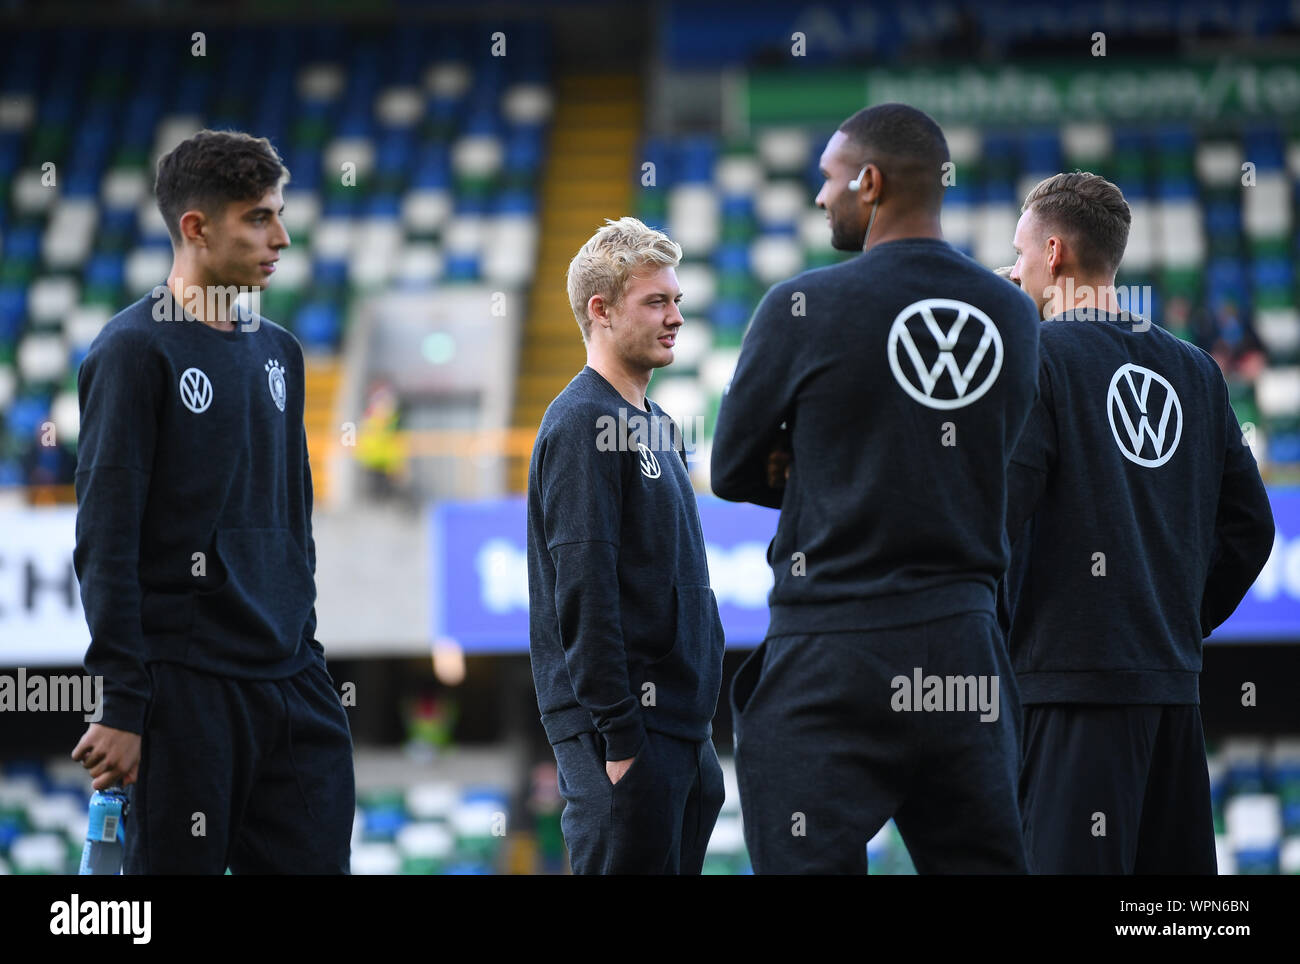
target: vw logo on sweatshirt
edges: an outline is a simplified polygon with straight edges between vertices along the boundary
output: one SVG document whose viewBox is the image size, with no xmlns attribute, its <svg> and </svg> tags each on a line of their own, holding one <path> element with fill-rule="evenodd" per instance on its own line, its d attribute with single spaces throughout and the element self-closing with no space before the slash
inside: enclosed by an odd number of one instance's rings
<svg viewBox="0 0 1300 964">
<path fill-rule="evenodd" d="M 890 368 L 898 384 L 916 401 L 932 409 L 949 410 L 964 407 L 981 398 L 996 381 L 1003 362 L 1003 344 L 999 331 L 990 318 L 978 308 L 958 300 L 933 298 L 918 301 L 906 307 L 896 316 L 888 336 L 887 351 Z M 906 366 L 899 355 L 906 355 Z"/>
<path fill-rule="evenodd" d="M 1176 392 L 1168 380 L 1154 371 L 1128 362 L 1118 368 L 1111 379 L 1107 395 L 1107 412 L 1112 433 L 1121 452 L 1128 460 L 1145 467 L 1157 467 L 1167 462 L 1177 448 L 1182 434 L 1182 407 Z M 1153 385 L 1160 386 L 1155 392 Z"/>
<path fill-rule="evenodd" d="M 207 410 L 213 400 L 213 389 L 210 381 L 203 371 L 194 367 L 189 367 L 182 373 L 179 385 L 179 389 L 182 402 L 190 411 L 199 414 Z"/>
<path fill-rule="evenodd" d="M 661 474 L 661 467 L 653 451 L 648 448 L 644 443 L 636 443 L 640 453 L 640 467 L 643 474 L 648 478 L 652 479 L 659 478 Z"/>
<path fill-rule="evenodd" d="M 277 360 L 269 359 L 264 367 L 268 374 L 268 386 L 273 400 L 279 410 L 283 412 L 285 408 L 286 392 L 286 386 L 283 367 Z"/>
</svg>

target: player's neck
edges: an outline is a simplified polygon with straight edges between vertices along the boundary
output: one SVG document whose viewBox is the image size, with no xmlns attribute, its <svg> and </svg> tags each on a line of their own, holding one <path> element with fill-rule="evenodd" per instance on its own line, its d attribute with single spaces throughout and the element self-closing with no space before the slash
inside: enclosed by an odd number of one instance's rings
<svg viewBox="0 0 1300 964">
<path fill-rule="evenodd" d="M 613 386 L 625 400 L 640 411 L 647 411 L 648 407 L 645 401 L 646 392 L 650 378 L 650 371 L 630 371 L 626 367 L 594 350 L 589 350 L 587 364 Z"/>
<path fill-rule="evenodd" d="M 212 328 L 222 331 L 230 331 L 235 327 L 229 316 L 230 307 L 220 293 L 213 297 L 215 283 L 187 259 L 176 257 L 173 262 L 166 284 L 175 299 L 188 314 Z"/>
<path fill-rule="evenodd" d="M 929 215 L 919 215 L 883 222 L 878 218 L 869 233 L 865 236 L 863 251 L 867 251 L 879 244 L 892 241 L 911 239 L 925 239 L 944 240 L 939 217 Z"/>
<path fill-rule="evenodd" d="M 1056 280 L 1047 318 L 1053 317 L 1069 311 L 1118 314 L 1123 310 L 1119 303 L 1112 279 L 1095 279 L 1079 276 L 1068 276 Z"/>
</svg>

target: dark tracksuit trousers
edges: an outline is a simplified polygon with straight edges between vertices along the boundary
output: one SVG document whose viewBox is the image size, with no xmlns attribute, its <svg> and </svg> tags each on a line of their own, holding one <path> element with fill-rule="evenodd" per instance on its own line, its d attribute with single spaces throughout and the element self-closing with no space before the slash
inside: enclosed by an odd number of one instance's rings
<svg viewBox="0 0 1300 964">
<path fill-rule="evenodd" d="M 1199 705 L 1128 705 L 1036 704 L 1025 707 L 1025 756 L 1020 788 L 1026 845 L 1032 872 L 1042 874 L 1216 874 L 1217 864 L 1207 762 Z"/>
<path fill-rule="evenodd" d="M 919 873 L 1024 873 L 1027 869 L 1017 800 L 1019 704 L 1016 687 L 992 612 L 968 612 L 918 625 L 862 632 L 768 637 L 737 672 L 732 691 L 737 766 L 746 841 L 754 870 L 762 874 L 867 873 L 866 843 L 893 816 Z M 927 675 L 982 675 L 998 680 L 998 719 L 981 722 L 979 711 L 953 712 L 900 711 L 893 709 L 891 681 L 900 675 L 911 679 L 917 666 Z"/>
<path fill-rule="evenodd" d="M 355 808 L 352 744 L 346 714 L 325 668 L 318 660 L 296 675 L 282 680 L 243 680 L 203 673 L 176 663 L 149 664 L 153 693 L 145 723 L 137 784 L 131 785 L 132 813 L 126 821 L 124 871 L 128 874 L 223 874 L 228 867 L 233 873 L 302 874 L 349 874 L 350 844 Z"/>
<path fill-rule="evenodd" d="M 611 784 L 605 768 L 606 755 L 602 737 L 596 732 L 584 732 L 554 744 L 560 792 L 567 802 L 560 821 L 574 874 L 700 874 L 706 848 L 724 799 L 723 773 L 711 738 L 694 743 L 648 729 L 643 746 L 618 784 Z"/>
</svg>

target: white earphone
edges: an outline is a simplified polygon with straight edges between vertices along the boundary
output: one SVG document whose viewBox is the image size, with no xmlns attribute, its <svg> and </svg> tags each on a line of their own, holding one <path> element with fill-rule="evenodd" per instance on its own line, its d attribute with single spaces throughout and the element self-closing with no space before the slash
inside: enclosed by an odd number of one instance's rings
<svg viewBox="0 0 1300 964">
<path fill-rule="evenodd" d="M 855 192 L 859 190 L 861 186 L 861 181 L 864 175 L 865 175 L 866 165 L 864 165 L 858 176 L 848 183 L 848 189 Z"/>
</svg>

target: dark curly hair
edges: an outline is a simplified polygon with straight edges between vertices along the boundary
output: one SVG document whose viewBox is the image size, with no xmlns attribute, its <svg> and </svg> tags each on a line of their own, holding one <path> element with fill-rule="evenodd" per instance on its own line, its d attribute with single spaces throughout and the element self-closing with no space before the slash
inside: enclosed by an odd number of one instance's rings
<svg viewBox="0 0 1300 964">
<path fill-rule="evenodd" d="M 179 244 L 181 239 L 179 221 L 184 212 L 197 207 L 215 216 L 230 202 L 255 200 L 289 179 L 289 173 L 280 156 L 266 137 L 257 138 L 243 132 L 200 130 L 158 160 L 155 187 L 156 201 L 174 243 Z"/>
</svg>

